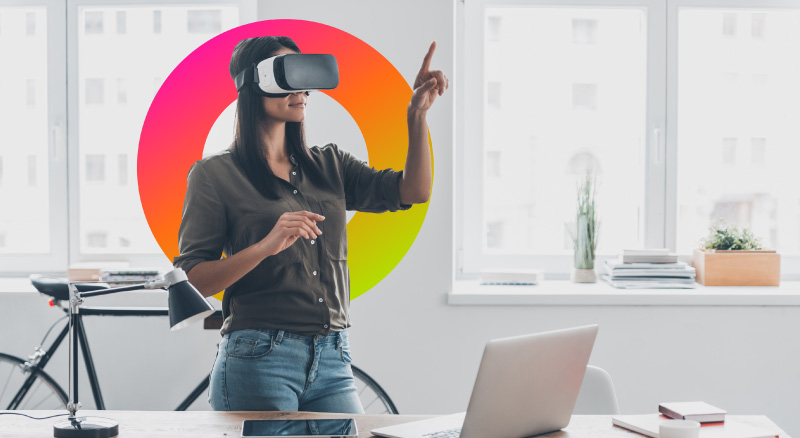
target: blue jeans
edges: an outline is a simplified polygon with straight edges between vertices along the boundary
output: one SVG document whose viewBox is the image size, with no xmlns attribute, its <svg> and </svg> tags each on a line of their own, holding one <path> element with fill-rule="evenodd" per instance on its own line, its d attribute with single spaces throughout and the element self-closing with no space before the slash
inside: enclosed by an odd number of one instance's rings
<svg viewBox="0 0 800 438">
<path fill-rule="evenodd" d="M 214 410 L 229 411 L 301 411 L 351 413 L 358 414 L 364 412 L 357 393 L 350 364 L 351 360 L 347 331 L 333 332 L 326 336 L 309 336 L 290 333 L 281 330 L 243 329 L 225 334 L 218 347 L 217 356 L 210 375 L 209 402 Z"/>
</svg>

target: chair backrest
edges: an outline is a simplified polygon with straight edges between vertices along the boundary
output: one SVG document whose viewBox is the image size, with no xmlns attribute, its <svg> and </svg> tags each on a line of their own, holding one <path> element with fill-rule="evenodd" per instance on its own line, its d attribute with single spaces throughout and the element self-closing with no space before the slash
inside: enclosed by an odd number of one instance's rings
<svg viewBox="0 0 800 438">
<path fill-rule="evenodd" d="M 603 369 L 590 365 L 588 365 L 573 413 L 577 415 L 614 415 L 619 414 L 619 409 L 613 383 L 610 374 Z"/>
</svg>

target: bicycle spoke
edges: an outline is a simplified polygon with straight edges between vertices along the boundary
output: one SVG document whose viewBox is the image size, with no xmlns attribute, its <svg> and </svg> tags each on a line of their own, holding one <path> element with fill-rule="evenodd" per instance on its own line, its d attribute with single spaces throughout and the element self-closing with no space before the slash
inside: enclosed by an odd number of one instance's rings
<svg viewBox="0 0 800 438">
<path fill-rule="evenodd" d="M 378 398 L 380 397 L 376 397 L 366 406 L 364 406 L 364 409 L 365 411 L 375 403 L 375 401 L 381 400 Z"/>
<path fill-rule="evenodd" d="M 33 390 L 32 390 L 28 393 L 29 395 L 25 397 L 26 403 L 26 407 L 30 401 L 35 399 L 35 397 L 34 397 L 36 393 L 43 383 L 42 381 L 37 379 L 36 385 Z M 28 409 L 25 407 L 20 407 L 20 409 Z"/>
<path fill-rule="evenodd" d="M 38 391 L 40 386 L 42 386 L 42 382 L 41 382 L 37 380 L 33 385 L 29 391 L 28 389 L 28 395 L 25 396 L 25 403 L 22 405 L 20 405 L 19 409 L 27 409 L 28 405 L 29 404 L 32 399 L 33 401 L 35 394 L 36 396 L 36 391 Z"/>
<path fill-rule="evenodd" d="M 0 400 L 2 400 L 2 398 L 5 393 L 6 389 L 7 389 L 12 376 L 13 376 L 13 373 L 14 369 L 12 365 L 11 371 L 9 373 L 3 388 L 2 392 L 0 392 Z"/>
<path fill-rule="evenodd" d="M 50 398 L 55 396 L 55 392 L 51 392 L 48 396 L 44 398 L 32 408 L 30 409 L 38 409 L 40 405 L 46 401 Z"/>
</svg>

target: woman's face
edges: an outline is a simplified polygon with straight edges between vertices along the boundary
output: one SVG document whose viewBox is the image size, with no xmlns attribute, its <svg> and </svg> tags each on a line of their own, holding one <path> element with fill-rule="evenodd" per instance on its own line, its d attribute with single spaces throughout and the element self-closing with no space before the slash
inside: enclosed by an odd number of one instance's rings
<svg viewBox="0 0 800 438">
<path fill-rule="evenodd" d="M 267 116 L 275 120 L 289 122 L 299 122 L 304 120 L 305 116 L 305 108 L 307 103 L 308 97 L 304 92 L 297 92 L 285 97 L 262 97 L 265 110 Z M 273 54 L 273 56 L 298 53 L 287 48 L 283 48 Z"/>
</svg>

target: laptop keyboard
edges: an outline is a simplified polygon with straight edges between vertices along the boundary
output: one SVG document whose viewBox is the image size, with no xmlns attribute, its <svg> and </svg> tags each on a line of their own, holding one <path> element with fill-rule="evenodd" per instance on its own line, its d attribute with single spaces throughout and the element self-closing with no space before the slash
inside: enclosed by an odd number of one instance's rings
<svg viewBox="0 0 800 438">
<path fill-rule="evenodd" d="M 427 434 L 422 435 L 429 438 L 459 438 L 460 436 L 461 428 L 455 428 L 453 429 L 445 430 Z"/>
</svg>

